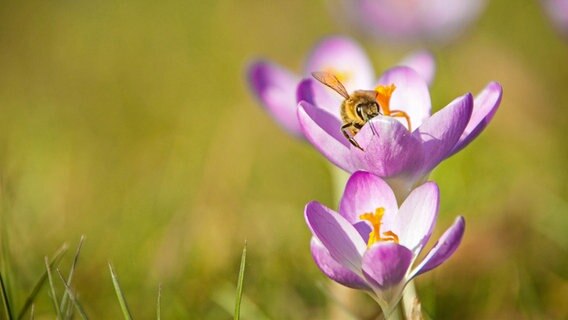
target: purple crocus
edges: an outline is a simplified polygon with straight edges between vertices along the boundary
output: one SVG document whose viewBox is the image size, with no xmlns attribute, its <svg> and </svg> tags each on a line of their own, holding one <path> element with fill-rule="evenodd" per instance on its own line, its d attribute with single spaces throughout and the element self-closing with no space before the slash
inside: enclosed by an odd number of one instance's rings
<svg viewBox="0 0 568 320">
<path fill-rule="evenodd" d="M 555 25 L 559 31 L 564 33 L 564 34 L 568 35 L 568 0 L 542 0 L 543 5 L 546 12 Z"/>
<path fill-rule="evenodd" d="M 427 1 L 421 0 L 338 0 L 342 4 L 338 7 L 341 12 L 341 16 L 345 16 L 349 22 L 355 25 L 363 32 L 381 40 L 388 40 L 396 42 L 425 41 L 434 41 L 441 42 L 451 40 L 465 30 L 478 16 L 485 4 L 486 0 L 431 0 Z"/>
<path fill-rule="evenodd" d="M 308 203 L 305 208 L 305 218 L 312 233 L 311 250 L 314 260 L 323 273 L 333 280 L 345 286 L 368 291 L 375 299 L 387 315 L 398 302 L 405 285 L 415 277 L 440 265 L 450 257 L 460 244 L 465 228 L 465 221 L 463 217 L 457 217 L 454 223 L 442 236 L 422 261 L 412 268 L 422 250 L 432 234 L 437 218 L 439 203 L 439 190 L 435 182 L 427 182 L 413 190 L 399 208 L 392 189 L 380 178 L 368 172 L 359 171 L 353 174 L 347 182 L 338 213 L 315 201 Z"/>
<path fill-rule="evenodd" d="M 425 180 L 432 169 L 445 159 L 461 150 L 479 135 L 493 117 L 501 101 L 502 87 L 496 82 L 489 83 L 483 91 L 474 98 L 470 93 L 457 98 L 438 112 L 430 116 L 431 104 L 428 87 L 422 76 L 409 67 L 396 67 L 387 71 L 379 80 L 376 88 L 377 96 L 381 109 L 400 110 L 408 115 L 409 120 L 379 115 L 368 121 L 354 137 L 363 150 L 356 147 L 345 138 L 339 130 L 342 124 L 338 112 L 330 112 L 330 107 L 326 103 L 335 103 L 321 97 L 320 91 L 328 88 L 313 79 L 307 79 L 302 82 L 301 99 L 298 115 L 301 128 L 306 138 L 335 165 L 350 173 L 360 170 L 368 171 L 386 179 L 394 190 L 401 201 L 412 188 Z M 358 89 L 373 89 L 372 85 Z"/>
<path fill-rule="evenodd" d="M 298 85 L 303 77 L 308 77 L 313 71 L 327 71 L 336 75 L 348 89 L 353 90 L 371 85 L 376 81 L 372 65 L 368 57 L 360 46 L 349 38 L 338 36 L 332 36 L 324 39 L 318 43 L 309 55 L 302 75 L 298 75 L 272 62 L 264 60 L 255 60 L 248 68 L 248 78 L 251 89 L 272 117 L 286 130 L 296 136 L 301 137 L 302 133 L 297 119 L 296 112 L 299 100 L 297 96 Z M 428 83 L 432 80 L 435 70 L 434 60 L 428 52 L 419 52 L 406 57 L 400 64 L 415 69 Z M 341 102 L 334 93 L 328 91 L 323 94 L 323 98 L 336 103 L 324 105 L 332 112 L 338 112 L 338 104 Z"/>
</svg>

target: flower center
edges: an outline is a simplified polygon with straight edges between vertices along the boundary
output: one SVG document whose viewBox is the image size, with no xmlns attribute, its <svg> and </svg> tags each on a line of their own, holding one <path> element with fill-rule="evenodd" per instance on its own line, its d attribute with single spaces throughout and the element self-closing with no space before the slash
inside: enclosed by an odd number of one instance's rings
<svg viewBox="0 0 568 320">
<path fill-rule="evenodd" d="M 332 67 L 328 67 L 323 70 L 326 72 L 333 74 L 337 79 L 338 80 L 343 83 L 349 81 L 352 77 L 352 72 L 338 70 Z"/>
<path fill-rule="evenodd" d="M 392 117 L 400 117 L 405 119 L 407 123 L 407 130 L 412 131 L 410 118 L 406 112 L 399 110 L 390 110 L 390 101 L 393 93 L 396 89 L 396 87 L 393 83 L 389 85 L 380 85 L 375 88 L 375 91 L 377 95 L 377 101 L 379 104 L 384 115 Z"/>
<path fill-rule="evenodd" d="M 385 209 L 381 207 L 376 209 L 374 213 L 371 212 L 362 214 L 359 218 L 370 223 L 372 227 L 372 230 L 369 236 L 367 247 L 371 247 L 374 243 L 379 242 L 391 241 L 396 243 L 400 242 L 398 237 L 393 231 L 388 231 L 381 233 L 380 229 L 382 224 L 382 217 L 383 219 Z"/>
</svg>

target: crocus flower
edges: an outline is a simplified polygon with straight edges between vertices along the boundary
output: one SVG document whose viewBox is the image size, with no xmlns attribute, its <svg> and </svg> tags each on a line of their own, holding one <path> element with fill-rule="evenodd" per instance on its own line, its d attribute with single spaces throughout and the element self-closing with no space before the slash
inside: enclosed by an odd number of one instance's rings
<svg viewBox="0 0 568 320">
<path fill-rule="evenodd" d="M 341 11 L 341 17 L 346 17 L 348 22 L 354 25 L 363 32 L 378 39 L 399 42 L 422 41 L 434 41 L 441 42 L 451 40 L 465 30 L 477 17 L 484 7 L 485 0 L 399 0 L 339 0 L 341 5 L 334 7 Z"/>
<path fill-rule="evenodd" d="M 345 286 L 368 291 L 379 304 L 387 315 L 397 303 L 406 284 L 415 277 L 437 267 L 449 258 L 460 244 L 465 228 L 465 220 L 460 215 L 452 225 L 442 236 L 422 261 L 412 268 L 431 235 L 436 222 L 439 204 L 439 189 L 435 183 L 427 182 L 413 190 L 399 208 L 392 189 L 380 178 L 370 173 L 361 171 L 353 174 L 347 182 L 338 213 L 315 201 L 307 204 L 305 208 L 305 218 L 312 233 L 311 248 L 312 255 L 317 265 L 326 276 Z"/>
<path fill-rule="evenodd" d="M 434 167 L 444 160 L 462 149 L 481 133 L 494 115 L 501 101 L 502 89 L 498 83 L 492 82 L 479 94 L 475 98 L 469 93 L 457 98 L 438 112 L 430 116 L 431 104 L 428 87 L 423 78 L 412 69 L 407 67 L 396 67 L 387 71 L 379 80 L 376 89 L 377 99 L 384 114 L 373 118 L 353 137 L 363 150 L 353 145 L 340 133 L 341 122 L 338 112 L 332 113 L 326 103 L 335 103 L 321 97 L 320 92 L 325 86 L 313 79 L 307 79 L 302 82 L 301 99 L 298 115 L 301 128 L 306 138 L 310 142 L 335 165 L 350 173 L 360 170 L 368 171 L 386 179 L 395 190 L 399 200 L 403 199 L 413 187 L 424 181 Z M 410 120 L 384 116 L 386 109 L 404 111 Z M 373 85 L 358 89 L 372 89 Z"/>
<path fill-rule="evenodd" d="M 340 79 L 347 88 L 353 90 L 364 87 L 374 83 L 376 79 L 372 65 L 368 57 L 360 46 L 347 37 L 333 36 L 322 40 L 310 53 L 303 73 L 298 75 L 272 62 L 264 60 L 254 61 L 248 68 L 248 79 L 251 89 L 268 112 L 284 129 L 296 136 L 301 137 L 302 135 L 296 114 L 298 100 L 297 95 L 297 88 L 302 78 L 309 76 L 312 71 L 326 71 L 334 73 Z M 428 83 L 432 80 L 435 70 L 434 60 L 428 52 L 418 52 L 404 59 L 400 64 L 414 68 Z M 332 101 L 340 102 L 336 95 L 328 91 L 323 96 Z M 338 104 L 326 104 L 330 111 L 338 112 Z"/>
<path fill-rule="evenodd" d="M 568 35 L 568 0 L 542 0 L 545 10 L 548 15 L 553 22 L 556 26 L 559 31 L 564 33 L 564 34 Z"/>
</svg>

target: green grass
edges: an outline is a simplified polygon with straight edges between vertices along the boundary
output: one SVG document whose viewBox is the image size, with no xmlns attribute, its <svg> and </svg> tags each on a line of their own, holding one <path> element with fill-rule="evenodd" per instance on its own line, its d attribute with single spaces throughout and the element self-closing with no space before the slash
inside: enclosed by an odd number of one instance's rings
<svg viewBox="0 0 568 320">
<path fill-rule="evenodd" d="M 245 241 L 245 245 L 243 249 L 239 271 L 237 284 L 235 304 L 234 320 L 239 320 L 240 318 L 240 310 L 242 301 L 243 289 L 243 284 L 245 275 L 246 257 L 246 255 L 247 245 Z"/>
<path fill-rule="evenodd" d="M 127 304 L 126 300 L 119 283 L 118 278 L 111 264 L 109 262 L 109 268 L 112 279 L 113 284 L 116 294 L 124 319 L 128 320 L 132 320 L 133 318 Z"/>
</svg>

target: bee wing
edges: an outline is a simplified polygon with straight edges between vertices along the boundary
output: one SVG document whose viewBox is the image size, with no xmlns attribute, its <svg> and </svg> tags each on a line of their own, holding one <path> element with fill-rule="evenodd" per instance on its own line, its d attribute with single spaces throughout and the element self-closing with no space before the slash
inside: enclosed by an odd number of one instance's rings
<svg viewBox="0 0 568 320">
<path fill-rule="evenodd" d="M 338 93 L 346 99 L 348 99 L 349 95 L 346 89 L 343 85 L 332 73 L 326 72 L 311 72 L 312 76 L 323 84 L 329 87 Z"/>
</svg>

